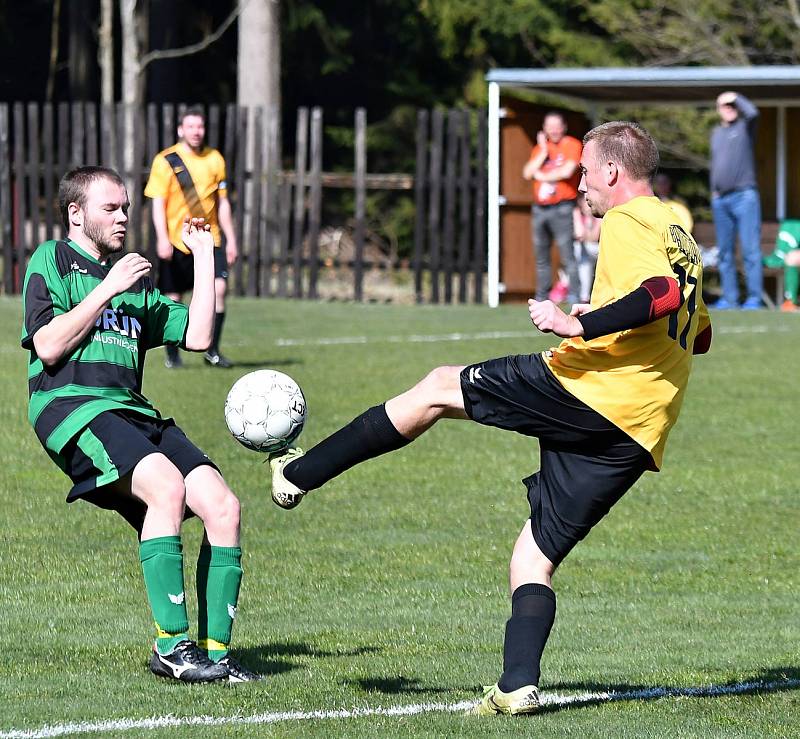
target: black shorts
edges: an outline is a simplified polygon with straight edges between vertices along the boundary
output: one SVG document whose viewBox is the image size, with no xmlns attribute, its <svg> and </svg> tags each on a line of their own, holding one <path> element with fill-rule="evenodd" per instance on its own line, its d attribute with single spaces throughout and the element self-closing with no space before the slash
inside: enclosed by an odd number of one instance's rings
<svg viewBox="0 0 800 739">
<path fill-rule="evenodd" d="M 565 390 L 547 367 L 540 354 L 503 357 L 469 366 L 461 372 L 461 383 L 466 413 L 477 422 L 539 438 L 540 447 L 540 471 L 522 480 L 528 489 L 533 537 L 542 551 L 556 566 L 652 464 L 651 455 L 619 428 Z"/>
<path fill-rule="evenodd" d="M 172 258 L 168 260 L 158 259 L 159 273 L 157 287 L 164 294 L 181 294 L 192 290 L 194 282 L 194 264 L 192 255 L 174 248 Z M 215 247 L 214 256 L 215 278 L 227 280 L 229 274 L 225 247 Z"/>
<path fill-rule="evenodd" d="M 116 510 L 140 533 L 146 507 L 143 502 L 132 497 L 122 496 L 108 486 L 131 472 L 144 457 L 153 453 L 163 453 L 178 469 L 184 478 L 195 468 L 204 464 L 219 469 L 204 453 L 193 444 L 173 421 L 120 411 L 108 411 L 100 414 L 77 436 L 69 442 L 58 456 L 59 464 L 72 480 L 73 485 L 67 497 L 67 503 L 80 498 L 105 509 Z M 187 509 L 187 518 L 193 514 Z"/>
</svg>

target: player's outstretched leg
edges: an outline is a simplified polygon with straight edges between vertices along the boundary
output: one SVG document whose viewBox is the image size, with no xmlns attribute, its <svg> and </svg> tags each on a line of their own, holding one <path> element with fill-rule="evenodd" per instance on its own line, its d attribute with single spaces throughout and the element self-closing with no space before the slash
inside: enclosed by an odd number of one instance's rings
<svg viewBox="0 0 800 739">
<path fill-rule="evenodd" d="M 512 595 L 512 614 L 505 629 L 503 674 L 495 685 L 486 687 L 482 699 L 471 712 L 477 715 L 524 714 L 537 712 L 540 704 L 538 687 L 541 657 L 555 619 L 556 601 L 550 582 L 554 566 L 535 544 L 529 520 L 519 535 L 512 557 L 510 572 Z"/>
<path fill-rule="evenodd" d="M 374 457 L 402 448 L 420 435 L 442 417 L 466 419 L 460 382 L 461 366 L 446 366 L 435 369 L 412 388 L 382 405 L 371 408 L 305 453 L 295 448 L 270 458 L 272 473 L 272 496 L 275 503 L 284 508 L 294 508 L 310 490 L 314 490 L 353 466 Z"/>
</svg>

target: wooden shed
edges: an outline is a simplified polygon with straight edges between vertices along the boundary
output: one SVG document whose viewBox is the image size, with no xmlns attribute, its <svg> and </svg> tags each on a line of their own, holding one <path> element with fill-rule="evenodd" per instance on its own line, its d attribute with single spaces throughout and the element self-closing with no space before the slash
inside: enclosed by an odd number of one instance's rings
<svg viewBox="0 0 800 739">
<path fill-rule="evenodd" d="M 800 137 L 788 133 L 800 130 L 800 66 L 759 66 L 749 67 L 600 68 L 582 69 L 496 69 L 487 74 L 489 93 L 488 122 L 488 302 L 490 306 L 531 296 L 536 279 L 530 232 L 530 206 L 533 200 L 530 184 L 521 178 L 521 167 L 528 158 L 545 113 L 556 106 L 537 106 L 513 98 L 514 89 L 532 90 L 563 101 L 570 134 L 579 137 L 595 124 L 597 107 L 628 104 L 714 106 L 718 93 L 735 89 L 748 97 L 761 109 L 756 154 L 763 218 L 766 228 L 788 217 L 800 217 Z"/>
</svg>

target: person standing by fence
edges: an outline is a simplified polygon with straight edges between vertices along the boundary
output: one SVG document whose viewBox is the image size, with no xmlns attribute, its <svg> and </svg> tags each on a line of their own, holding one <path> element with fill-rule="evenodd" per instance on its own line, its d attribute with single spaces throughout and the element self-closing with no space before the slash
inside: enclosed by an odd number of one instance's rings
<svg viewBox="0 0 800 739">
<path fill-rule="evenodd" d="M 547 300 L 552 286 L 551 243 L 555 239 L 559 250 L 560 261 L 569 283 L 567 295 L 553 295 L 555 299 L 578 303 L 579 276 L 573 250 L 573 211 L 577 201 L 578 169 L 582 146 L 579 140 L 566 134 L 567 126 L 563 115 L 557 112 L 550 112 L 545 116 L 542 128 L 538 133 L 531 157 L 523 169 L 523 178 L 533 181 L 532 237 L 536 263 L 536 300 Z"/>
<path fill-rule="evenodd" d="M 719 255 L 719 268 L 722 296 L 713 307 L 719 310 L 735 309 L 756 310 L 762 306 L 762 270 L 760 236 L 761 226 L 761 209 L 759 192 L 757 186 L 754 153 L 757 121 L 759 112 L 755 105 L 743 95 L 732 91 L 721 93 L 717 99 L 717 112 L 721 121 L 711 132 L 711 168 L 710 177 L 711 201 Z M 747 292 L 746 298 L 740 306 L 735 251 L 736 234 L 740 240 Z"/>
<path fill-rule="evenodd" d="M 205 362 L 214 367 L 229 368 L 232 364 L 218 349 L 225 317 L 225 300 L 229 267 L 236 261 L 238 254 L 231 208 L 227 193 L 225 161 L 218 150 L 205 146 L 205 114 L 201 108 L 188 108 L 180 117 L 177 131 L 180 142 L 156 154 L 144 194 L 153 200 L 152 216 L 157 238 L 157 252 L 159 259 L 158 286 L 162 293 L 174 300 L 180 300 L 183 293 L 190 290 L 193 282 L 193 261 L 180 236 L 185 216 L 202 217 L 210 225 L 215 244 L 215 320 L 212 344 L 204 355 Z M 169 368 L 178 367 L 182 364 L 177 347 L 167 345 L 165 365 Z M 222 249 L 222 233 L 226 239 Z"/>
</svg>

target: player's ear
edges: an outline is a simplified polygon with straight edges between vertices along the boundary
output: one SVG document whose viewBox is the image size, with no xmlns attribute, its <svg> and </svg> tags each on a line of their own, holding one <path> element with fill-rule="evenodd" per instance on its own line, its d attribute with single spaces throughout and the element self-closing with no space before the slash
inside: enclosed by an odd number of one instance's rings
<svg viewBox="0 0 800 739">
<path fill-rule="evenodd" d="M 77 203 L 71 202 L 68 206 L 68 218 L 70 225 L 78 227 L 82 226 L 83 220 L 83 210 Z"/>
<path fill-rule="evenodd" d="M 608 184 L 613 184 L 618 178 L 619 174 L 619 170 L 615 162 L 609 161 L 605 167 L 606 179 Z"/>
</svg>

